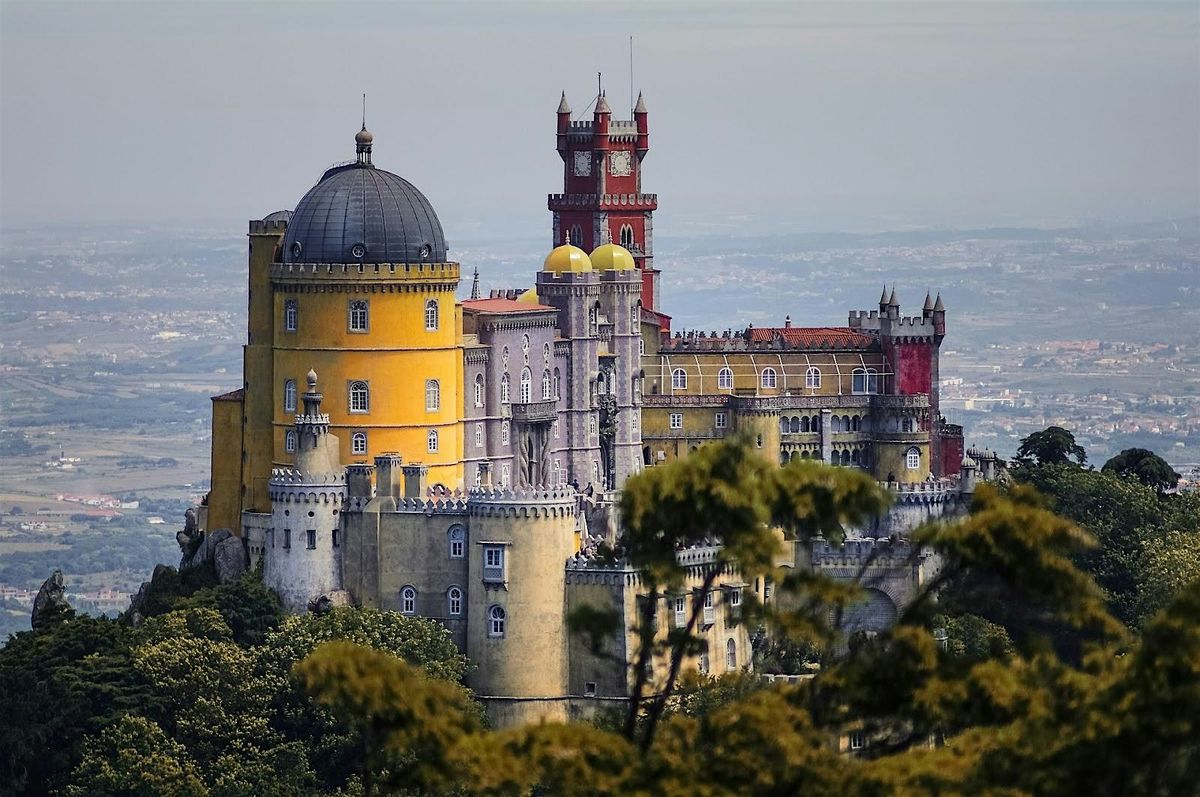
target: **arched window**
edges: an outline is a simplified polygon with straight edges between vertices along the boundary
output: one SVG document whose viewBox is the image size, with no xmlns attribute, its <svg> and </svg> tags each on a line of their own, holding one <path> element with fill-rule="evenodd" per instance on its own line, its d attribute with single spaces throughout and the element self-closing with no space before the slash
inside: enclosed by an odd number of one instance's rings
<svg viewBox="0 0 1200 797">
<path fill-rule="evenodd" d="M 529 403 L 532 399 L 532 376 L 531 371 L 528 367 L 524 367 L 521 373 L 520 382 L 520 403 Z"/>
<path fill-rule="evenodd" d="M 508 420 L 503 420 L 501 426 L 501 444 L 506 445 L 510 443 L 510 428 Z"/>
<path fill-rule="evenodd" d="M 561 396 L 560 376 L 560 372 L 558 368 L 555 368 L 553 374 L 553 394 L 555 398 Z"/>
<path fill-rule="evenodd" d="M 737 652 L 735 640 L 731 638 L 727 640 L 726 647 L 726 669 L 730 671 L 737 669 Z"/>
<path fill-rule="evenodd" d="M 358 431 L 351 434 L 351 454 L 362 455 L 367 454 L 367 436 L 365 432 Z"/>
<path fill-rule="evenodd" d="M 550 371 L 547 368 L 543 373 L 541 385 L 542 391 L 542 400 L 548 400 L 554 398 L 553 391 L 553 384 Z"/>
<path fill-rule="evenodd" d="M 844 466 L 849 466 L 851 463 L 851 456 L 849 450 L 843 450 L 841 454 L 841 464 Z"/>
<path fill-rule="evenodd" d="M 484 376 L 481 374 L 477 374 L 474 381 L 474 401 L 475 407 L 480 408 L 484 406 L 485 386 Z"/>
<path fill-rule="evenodd" d="M 503 374 L 501 381 L 501 404 L 507 404 L 510 402 L 510 379 L 508 374 Z"/>
<path fill-rule="evenodd" d="M 631 249 L 634 245 L 634 232 L 631 225 L 622 225 L 619 233 L 621 246 L 627 249 Z"/>
<path fill-rule="evenodd" d="M 292 332 L 296 331 L 298 327 L 298 307 L 296 299 L 288 299 L 284 301 L 284 325 L 285 331 Z"/>
<path fill-rule="evenodd" d="M 511 486 L 511 470 L 509 465 L 505 464 L 502 468 L 501 473 L 501 482 L 500 486 L 505 487 Z"/>
<path fill-rule="evenodd" d="M 597 334 L 598 328 L 599 313 L 600 307 L 599 303 L 595 303 L 589 310 L 589 333 L 593 336 Z"/>
<path fill-rule="evenodd" d="M 857 449 L 851 452 L 851 464 L 857 466 L 860 464 L 860 453 Z"/>
<path fill-rule="evenodd" d="M 813 389 L 819 389 L 821 386 L 821 371 L 816 367 L 809 367 L 806 372 L 806 388 Z"/>
<path fill-rule="evenodd" d="M 464 558 L 465 552 L 465 531 L 462 526 L 456 525 L 451 527 L 448 531 L 449 557 L 453 559 L 460 559 Z"/>
<path fill-rule="evenodd" d="M 425 381 L 425 392 L 426 408 L 429 413 L 440 410 L 440 385 L 438 380 L 430 379 Z"/>
<path fill-rule="evenodd" d="M 369 412 L 369 391 L 368 384 L 364 381 L 352 381 L 349 386 L 349 410 L 353 413 L 365 413 Z"/>
<path fill-rule="evenodd" d="M 405 586 L 401 591 L 401 612 L 410 615 L 415 614 L 416 608 L 417 591 L 412 586 Z"/>
<path fill-rule="evenodd" d="M 437 430 L 432 429 L 427 432 L 427 451 L 430 453 L 436 453 L 439 449 L 439 434 Z"/>
<path fill-rule="evenodd" d="M 577 247 L 581 247 L 583 242 L 583 234 L 581 225 L 576 224 L 571 227 L 570 232 L 570 243 Z"/>
<path fill-rule="evenodd" d="M 293 453 L 296 451 L 297 443 L 297 433 L 293 430 L 288 430 L 285 434 L 285 453 Z"/>
<path fill-rule="evenodd" d="M 874 394 L 878 392 L 878 375 L 876 369 L 856 368 L 852 373 L 852 393 L 861 393 Z"/>
<path fill-rule="evenodd" d="M 284 381 L 284 412 L 295 412 L 297 404 L 297 389 L 295 380 L 289 379 Z"/>
<path fill-rule="evenodd" d="M 851 419 L 851 430 L 855 432 L 860 431 L 860 416 L 853 416 Z"/>
<path fill-rule="evenodd" d="M 447 592 L 447 604 L 448 614 L 453 617 L 461 616 L 463 605 L 463 591 L 458 587 L 451 587 Z"/>
<path fill-rule="evenodd" d="M 790 423 L 790 432 L 795 433 L 800 433 L 800 417 L 792 416 Z"/>
<path fill-rule="evenodd" d="M 506 613 L 504 608 L 498 605 L 491 605 L 487 611 L 488 633 L 489 638 L 504 638 L 506 630 Z"/>
<path fill-rule="evenodd" d="M 809 419 L 806 415 L 800 418 L 800 432 L 804 433 L 808 433 L 810 430 L 809 423 Z"/>
<path fill-rule="evenodd" d="M 425 327 L 427 331 L 436 331 L 439 327 L 439 306 L 436 299 L 429 299 L 425 305 Z"/>
<path fill-rule="evenodd" d="M 687 387 L 687 374 L 685 370 L 681 368 L 673 369 L 671 376 L 672 388 L 674 390 L 685 390 Z"/>
<path fill-rule="evenodd" d="M 761 387 L 765 389 L 775 389 L 777 385 L 777 376 L 776 371 L 772 368 L 764 368 L 761 374 Z"/>
<path fill-rule="evenodd" d="M 722 367 L 718 373 L 718 389 L 723 390 L 732 390 L 734 383 L 732 370 L 727 367 Z"/>
<path fill-rule="evenodd" d="M 348 327 L 350 332 L 367 332 L 369 328 L 369 317 L 368 302 L 365 300 L 351 300 L 348 305 Z"/>
<path fill-rule="evenodd" d="M 910 470 L 918 470 L 921 466 L 921 458 L 919 449 L 915 446 L 909 448 L 906 453 L 906 468 Z"/>
<path fill-rule="evenodd" d="M 474 434 L 474 444 L 476 448 L 482 447 L 483 443 L 484 424 L 480 423 L 475 425 Z"/>
<path fill-rule="evenodd" d="M 834 433 L 839 433 L 843 431 L 842 417 L 834 414 L 831 418 L 831 431 Z"/>
<path fill-rule="evenodd" d="M 784 417 L 780 419 L 780 429 L 781 433 L 785 434 L 790 431 L 790 423 L 788 417 Z"/>
</svg>

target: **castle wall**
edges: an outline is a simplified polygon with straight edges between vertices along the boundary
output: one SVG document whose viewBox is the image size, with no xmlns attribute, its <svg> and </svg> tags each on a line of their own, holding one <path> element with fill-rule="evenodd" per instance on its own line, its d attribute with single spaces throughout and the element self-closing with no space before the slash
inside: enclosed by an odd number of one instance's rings
<svg viewBox="0 0 1200 797">
<path fill-rule="evenodd" d="M 243 456 L 242 428 L 244 409 L 244 404 L 241 398 L 223 396 L 212 399 L 211 482 L 205 525 L 205 530 L 229 529 L 239 536 L 243 533 L 240 521 Z"/>
</svg>

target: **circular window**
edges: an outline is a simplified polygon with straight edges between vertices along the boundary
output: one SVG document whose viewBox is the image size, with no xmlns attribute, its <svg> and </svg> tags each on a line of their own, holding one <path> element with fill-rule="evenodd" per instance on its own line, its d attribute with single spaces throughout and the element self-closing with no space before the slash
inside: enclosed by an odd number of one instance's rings
<svg viewBox="0 0 1200 797">
<path fill-rule="evenodd" d="M 419 250 L 419 256 L 422 260 L 426 260 L 430 258 L 432 251 L 432 249 L 430 245 L 426 243 L 421 246 Z"/>
<path fill-rule="evenodd" d="M 291 247 L 291 250 L 293 257 L 300 257 L 303 251 L 303 244 L 299 241 L 294 241 Z"/>
<path fill-rule="evenodd" d="M 358 259 L 362 259 L 366 253 L 365 246 L 360 243 L 356 243 L 351 248 L 350 252 L 353 258 Z"/>
</svg>

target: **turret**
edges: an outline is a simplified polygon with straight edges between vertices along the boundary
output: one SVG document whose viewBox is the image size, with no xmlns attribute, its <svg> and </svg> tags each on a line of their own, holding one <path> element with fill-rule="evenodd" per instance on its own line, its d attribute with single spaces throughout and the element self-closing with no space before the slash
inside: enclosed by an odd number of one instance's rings
<svg viewBox="0 0 1200 797">
<path fill-rule="evenodd" d="M 649 148 L 648 135 L 648 114 L 646 105 L 640 91 L 638 97 L 633 113 L 637 131 L 637 137 L 636 150 L 639 160 L 644 157 Z"/>
<path fill-rule="evenodd" d="M 607 151 L 609 147 L 609 131 L 611 116 L 611 110 L 603 92 L 598 96 L 594 112 L 593 131 L 594 148 L 599 151 Z"/>
<path fill-rule="evenodd" d="M 886 315 L 889 304 L 889 296 L 887 286 L 884 285 L 879 301 L 879 315 L 882 317 Z"/>
<path fill-rule="evenodd" d="M 933 320 L 936 334 L 940 336 L 945 336 L 945 308 L 939 291 L 937 295 L 936 301 L 932 309 L 931 315 Z"/>
<path fill-rule="evenodd" d="M 922 314 L 924 318 L 930 318 L 933 312 L 934 304 L 929 291 L 927 291 L 923 307 Z"/>
<path fill-rule="evenodd" d="M 977 464 L 970 456 L 964 456 L 961 463 L 960 474 L 960 488 L 961 492 L 968 495 L 973 493 L 976 485 L 977 471 Z"/>
<path fill-rule="evenodd" d="M 557 111 L 557 149 L 564 158 L 566 157 L 568 136 L 570 125 L 571 109 L 563 91 Z"/>
</svg>

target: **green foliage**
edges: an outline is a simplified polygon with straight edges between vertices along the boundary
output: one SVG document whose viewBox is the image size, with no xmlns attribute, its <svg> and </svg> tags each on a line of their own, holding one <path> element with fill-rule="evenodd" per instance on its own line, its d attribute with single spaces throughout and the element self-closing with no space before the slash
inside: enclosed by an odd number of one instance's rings
<svg viewBox="0 0 1200 797">
<path fill-rule="evenodd" d="M 181 600 L 174 606 L 179 609 L 196 608 L 211 608 L 216 610 L 232 630 L 234 641 L 241 645 L 249 646 L 261 644 L 270 632 L 278 626 L 283 616 L 283 608 L 278 596 L 262 582 L 261 574 L 248 572 L 230 584 L 204 588 Z"/>
<path fill-rule="evenodd" d="M 1086 451 L 1077 444 L 1072 433 L 1058 426 L 1051 426 L 1042 431 L 1033 433 L 1023 439 L 1017 451 L 1017 462 L 1023 465 L 1065 465 L 1074 460 L 1075 464 L 1082 465 L 1086 463 Z"/>
<path fill-rule="evenodd" d="M 1181 475 L 1173 470 L 1167 462 L 1153 452 L 1143 448 L 1130 448 L 1122 451 L 1107 461 L 1102 468 L 1103 472 L 1133 478 L 1160 493 L 1177 486 Z"/>
<path fill-rule="evenodd" d="M 1010 636 L 1004 627 L 986 620 L 976 615 L 967 613 L 956 616 L 939 616 L 934 618 L 933 627 L 943 629 L 947 635 L 947 650 L 951 655 L 975 661 L 983 661 L 989 659 L 1006 659 L 1015 653 L 1015 647 Z"/>
<path fill-rule="evenodd" d="M 190 761 L 184 746 L 170 739 L 158 725 L 141 717 L 127 715 L 105 729 L 96 737 L 85 740 L 82 758 L 71 776 L 71 784 L 62 791 L 63 797 L 160 797 L 165 794 L 174 797 L 208 797 L 210 793 L 204 784 L 195 765 Z"/>
</svg>

